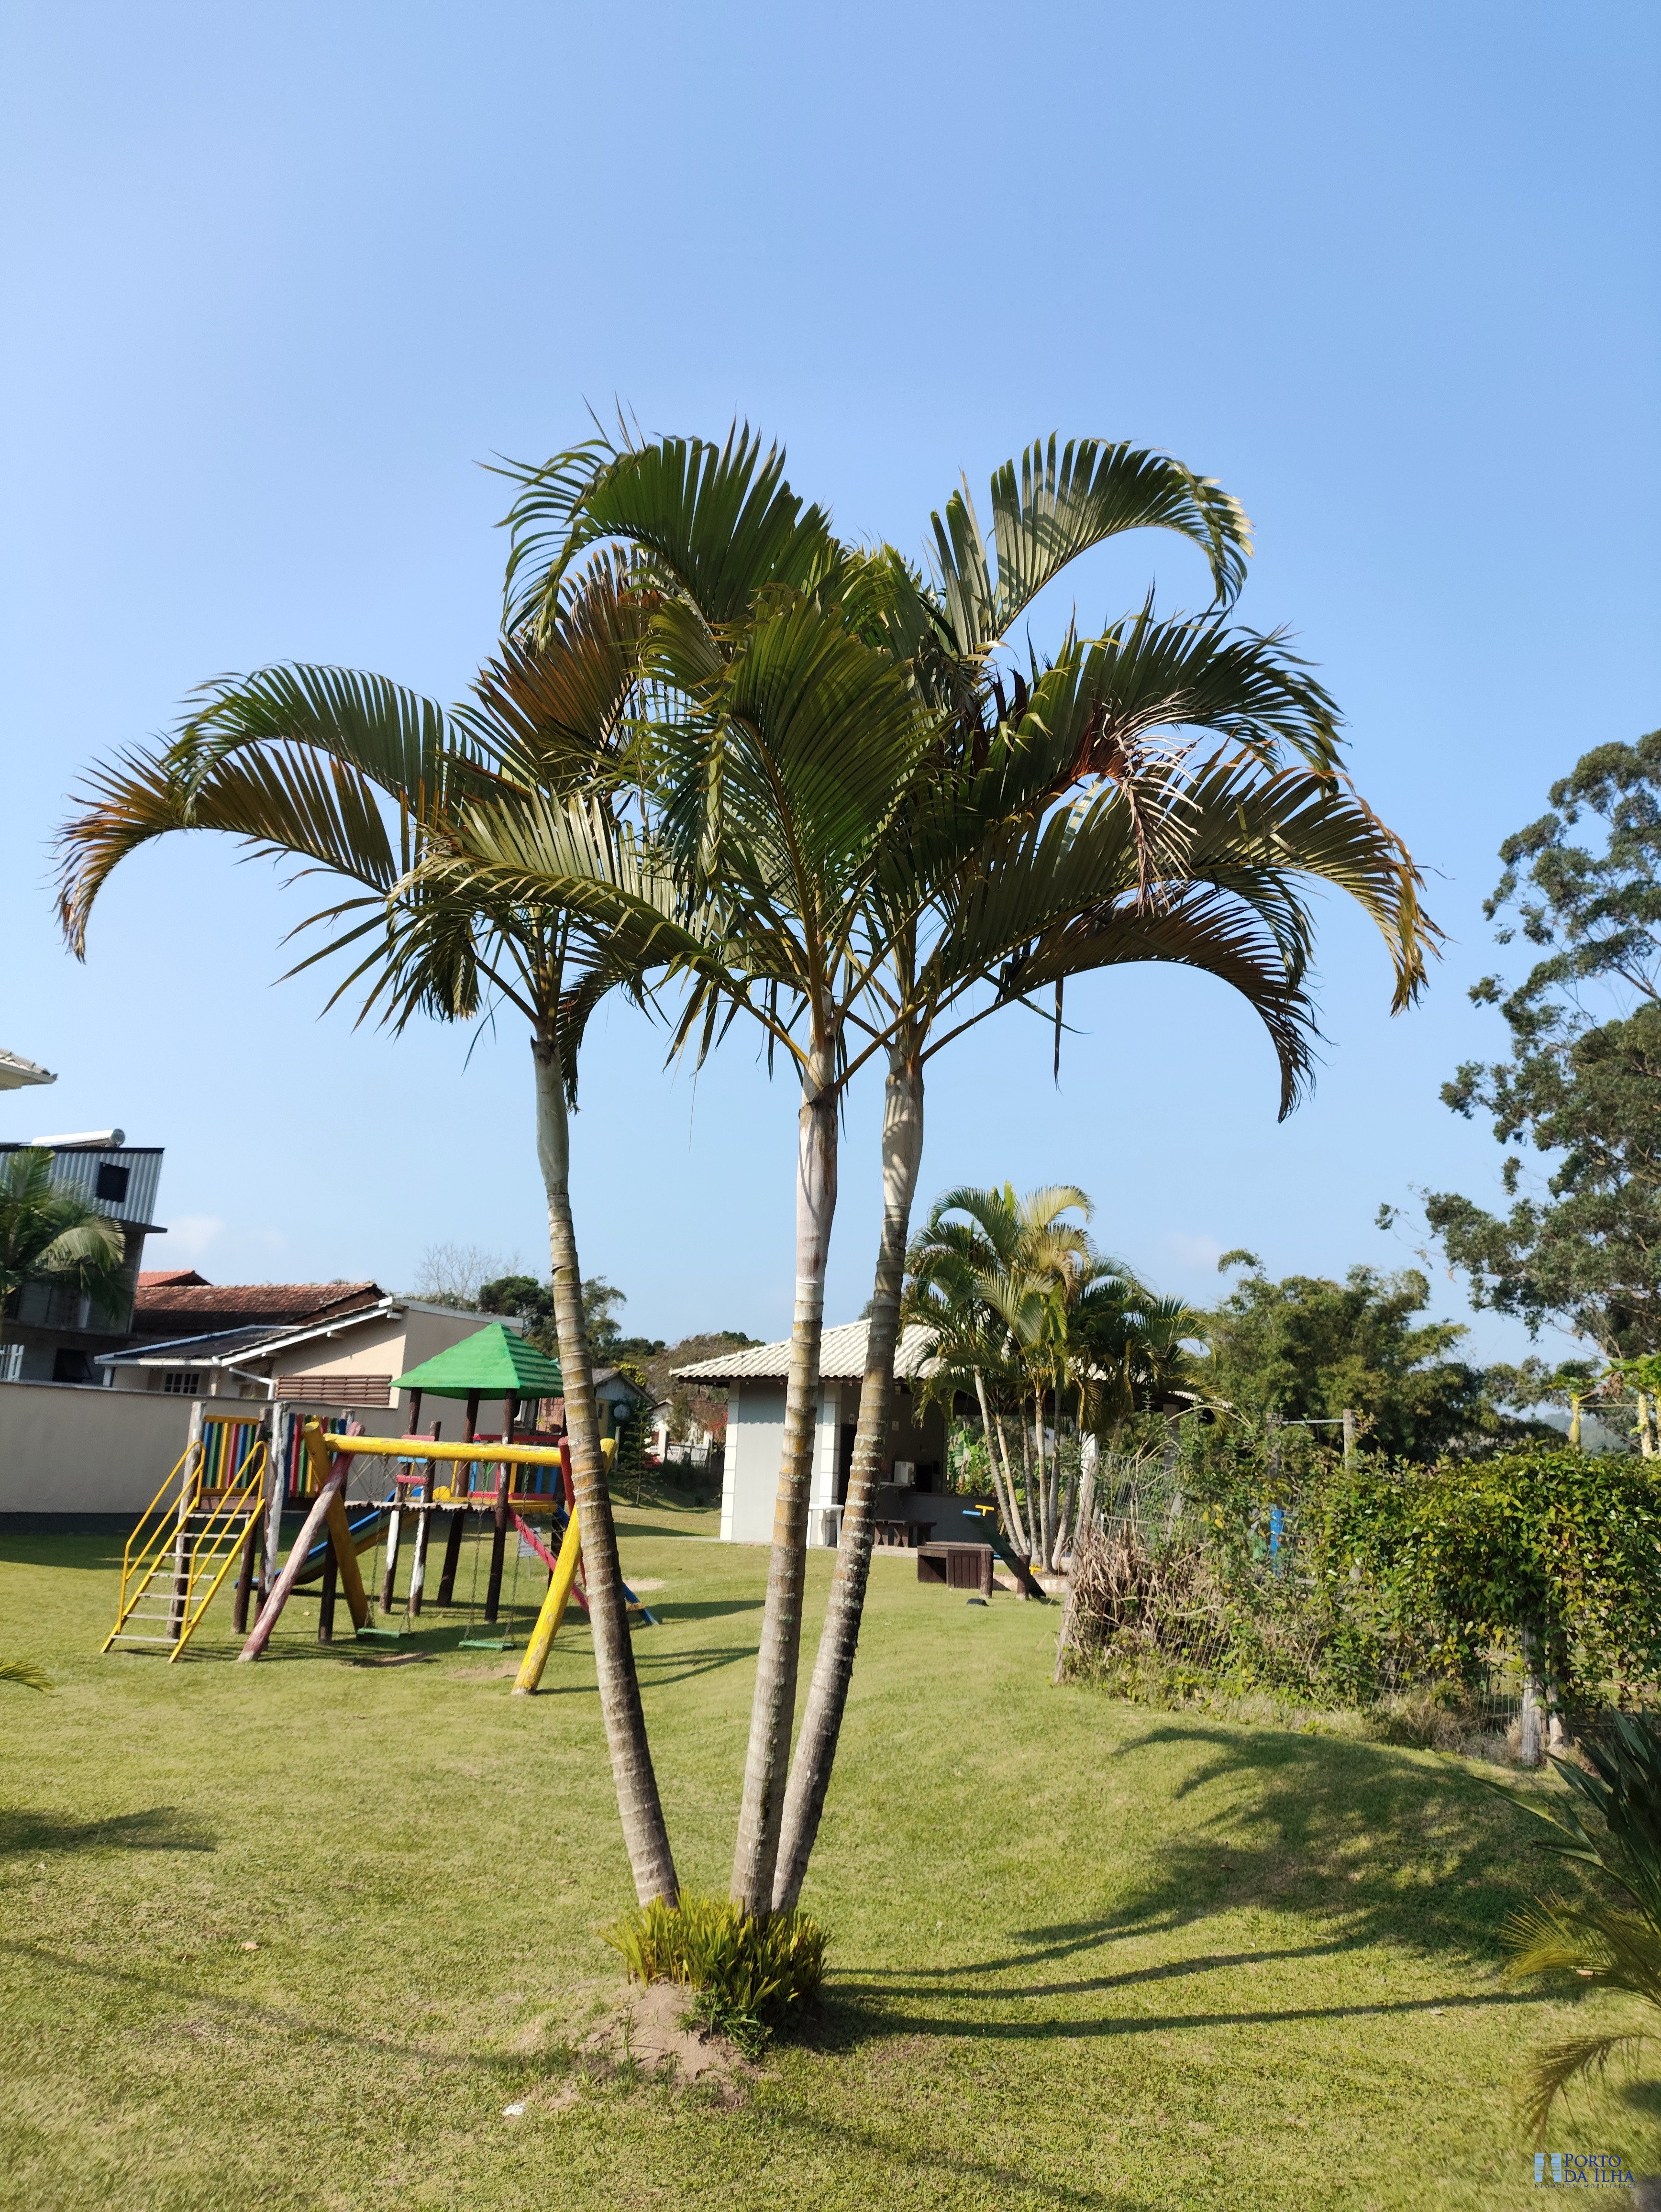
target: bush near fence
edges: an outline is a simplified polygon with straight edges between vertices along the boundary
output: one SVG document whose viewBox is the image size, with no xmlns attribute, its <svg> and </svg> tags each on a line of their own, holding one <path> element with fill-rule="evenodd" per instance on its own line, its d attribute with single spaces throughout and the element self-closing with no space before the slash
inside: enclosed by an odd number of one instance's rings
<svg viewBox="0 0 1661 2212">
<path fill-rule="evenodd" d="M 1096 1678 L 1123 1695 L 1159 1703 L 1250 1697 L 1371 1712 L 1404 1739 L 1443 1744 L 1503 1735 L 1519 1707 L 1525 1667 L 1542 1679 L 1547 1703 L 1579 1731 L 1594 1724 L 1599 1710 L 1655 1702 L 1661 1687 L 1661 1492 L 1643 1460 L 1534 1449 L 1478 1462 L 1448 1461 L 1427 1468 L 1311 1454 L 1296 1470 L 1233 1449 L 1206 1466 L 1141 1466 L 1112 1485 L 1107 1510 L 1076 1546 L 1063 1671 Z"/>
</svg>

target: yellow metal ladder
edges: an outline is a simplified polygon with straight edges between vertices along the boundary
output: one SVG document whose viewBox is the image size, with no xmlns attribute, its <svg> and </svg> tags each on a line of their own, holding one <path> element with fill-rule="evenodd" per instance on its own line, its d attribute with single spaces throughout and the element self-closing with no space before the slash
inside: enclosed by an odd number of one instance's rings
<svg viewBox="0 0 1661 2212">
<path fill-rule="evenodd" d="M 257 1541 L 265 1489 L 267 1455 L 263 1438 L 255 1441 L 219 1490 L 204 1488 L 202 1444 L 193 1441 L 166 1480 L 124 1549 L 121 1587 L 116 1623 L 101 1649 L 106 1654 L 116 1646 L 168 1647 L 169 1664 L 180 1655 L 247 1543 Z M 139 1631 L 128 1625 L 136 1621 L 154 1625 Z"/>
</svg>

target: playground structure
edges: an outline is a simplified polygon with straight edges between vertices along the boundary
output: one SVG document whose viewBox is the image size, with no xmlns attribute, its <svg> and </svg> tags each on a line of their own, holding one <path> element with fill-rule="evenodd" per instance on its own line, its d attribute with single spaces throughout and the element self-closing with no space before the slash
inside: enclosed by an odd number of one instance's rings
<svg viewBox="0 0 1661 2212">
<path fill-rule="evenodd" d="M 520 1404 L 563 1389 L 557 1367 L 498 1323 L 398 1380 L 410 1394 L 412 1429 L 423 1394 L 465 1400 L 465 1433 L 455 1443 L 440 1437 L 367 1437 L 355 1421 L 333 1431 L 282 1404 L 222 1413 L 199 1403 L 193 1410 L 189 1445 L 126 1547 L 116 1625 L 103 1648 L 167 1645 L 177 1659 L 233 1569 L 237 1571 L 232 1621 L 244 1661 L 259 1657 L 295 1590 L 318 1584 L 318 1640 L 331 1643 L 342 1595 L 359 1638 L 398 1642 L 424 1609 L 430 1539 L 438 1522 L 445 1536 L 435 1607 L 458 1609 L 454 1588 L 470 1516 L 486 1521 L 490 1563 L 481 1609 L 478 1587 L 481 1546 L 473 1547 L 473 1588 L 459 1648 L 507 1650 L 517 1644 L 517 1585 L 521 1560 L 539 1562 L 550 1577 L 514 1686 L 517 1694 L 534 1691 L 568 1605 L 587 1606 L 569 1449 L 563 1438 L 515 1436 Z M 414 1522 L 404 1626 L 391 1625 L 402 1540 Z M 480 1401 L 503 1399 L 507 1433 L 501 1438 L 474 1434 Z M 386 1552 L 377 1607 L 365 1586 L 362 1561 L 384 1539 Z M 304 1509 L 300 1534 L 282 1559 L 283 1509 Z M 508 1533 L 517 1534 L 507 1623 L 502 1620 Z M 630 1620 L 652 1623 L 654 1617 L 624 1586 Z M 609 1474 L 617 1446 L 610 1437 L 601 1444 Z M 260 1604 L 252 1632 L 246 1616 L 256 1589 Z"/>
</svg>

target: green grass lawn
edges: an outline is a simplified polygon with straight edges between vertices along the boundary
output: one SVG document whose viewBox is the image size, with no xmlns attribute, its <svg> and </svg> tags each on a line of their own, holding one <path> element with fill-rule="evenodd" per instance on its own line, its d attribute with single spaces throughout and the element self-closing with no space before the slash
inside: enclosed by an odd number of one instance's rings
<svg viewBox="0 0 1661 2212">
<path fill-rule="evenodd" d="M 295 1600 L 264 1664 L 233 1667 L 226 1605 L 180 1663 L 97 1654 L 113 1609 L 119 1546 L 102 1539 L 16 1538 L 0 1565 L 0 1654 L 38 1658 L 58 1685 L 49 1698 L 0 1686 L 1 2206 L 176 2212 L 320 2208 L 810 2207 L 1386 2207 L 1538 2205 L 1510 2082 L 1530 2045 L 1612 2018 L 1609 2008 L 1506 1991 L 1496 1976 L 1499 1928 L 1541 1870 L 1514 1814 L 1462 1762 L 1325 1735 L 1232 1726 L 1050 1686 L 1056 1610 L 919 1588 L 904 1559 L 879 1557 L 840 1764 L 806 1903 L 833 1931 L 828 2002 L 811 2043 L 777 2049 L 739 2108 L 652 2083 L 570 2087 L 567 2046 L 618 1985 L 599 1930 L 632 1896 L 613 1808 L 586 1629 L 563 1631 L 536 1700 L 508 1698 L 512 1656 L 456 1651 L 457 1618 L 427 1615 L 413 1665 L 315 1638 L 316 1601 Z M 623 1516 L 624 1571 L 664 1583 L 636 1644 L 671 1828 L 688 1884 L 726 1887 L 766 1554 L 713 1542 L 715 1514 L 651 1507 Z M 1624 2150 L 1636 2172 L 1661 2166 L 1661 2103 L 1619 2081 L 1557 2126 L 1558 2148 Z"/>
</svg>

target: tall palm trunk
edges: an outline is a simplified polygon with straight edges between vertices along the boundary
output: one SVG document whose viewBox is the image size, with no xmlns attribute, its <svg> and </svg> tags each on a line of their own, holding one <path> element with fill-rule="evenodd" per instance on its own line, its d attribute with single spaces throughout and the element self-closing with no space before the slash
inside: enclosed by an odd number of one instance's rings
<svg viewBox="0 0 1661 2212">
<path fill-rule="evenodd" d="M 1027 1528 L 1021 1514 L 1021 1504 L 1001 1412 L 990 1413 L 989 1418 L 995 1428 L 997 1445 L 1002 1465 L 1004 1483 L 1011 1509 L 1008 1523 L 1014 1548 L 1025 1557 L 1031 1558 L 1031 1543 Z M 977 1370 L 977 1381 L 983 1417 L 987 1417 L 987 1402 L 983 1382 Z"/>
<path fill-rule="evenodd" d="M 804 1073 L 796 1187 L 796 1280 L 782 1449 L 769 1574 L 731 1889 L 732 1901 L 746 1913 L 764 1914 L 771 1906 L 796 1694 L 806 1568 L 806 1525 L 817 1421 L 825 1269 L 837 1194 L 837 1160 L 834 1054 L 828 1043 L 817 1047 Z"/>
<path fill-rule="evenodd" d="M 771 1900 L 775 1910 L 794 1908 L 822 1819 L 852 1674 L 868 1578 L 876 1495 L 883 1474 L 907 1247 L 923 1137 L 923 1078 L 908 1043 L 891 1053 L 882 1134 L 884 1209 L 852 1466 L 827 1610 L 785 1800 L 782 1834 Z"/>
<path fill-rule="evenodd" d="M 1037 1510 L 1035 1530 L 1038 1550 L 1033 1565 L 1039 1570 L 1047 1569 L 1053 1544 L 1055 1512 L 1045 1438 L 1043 1388 L 1041 1383 L 1035 1387 L 1034 1443 L 1037 1485 Z"/>
<path fill-rule="evenodd" d="M 1008 1474 L 1006 1453 L 1001 1474 L 999 1457 L 1004 1443 L 1000 1428 L 995 1434 L 982 1371 L 976 1368 L 974 1376 L 987 1451 L 989 1468 L 995 1499 L 1004 1525 L 1017 1547 L 1025 1549 L 1024 1534 L 1020 1530 L 1013 1502 L 1012 1482 L 1007 1490 L 1005 1479 Z"/>
<path fill-rule="evenodd" d="M 1078 1516 L 1074 1534 L 1074 1573 L 1068 1575 L 1064 1609 L 1052 1680 L 1058 1686 L 1065 1678 L 1067 1656 L 1075 1625 L 1076 1611 L 1075 1580 L 1078 1544 L 1086 1540 L 1093 1525 L 1098 1449 L 1097 1437 L 1082 1435 L 1082 1401 L 1080 1417 L 1080 1479 L 1077 1501 Z"/>
<path fill-rule="evenodd" d="M 581 1274 L 569 1191 L 569 1118 L 558 1039 L 546 1030 L 533 1036 L 538 1155 L 546 1196 L 557 1328 L 575 1500 L 580 1522 L 600 1697 L 623 1832 L 640 1903 L 677 1898 L 678 1881 L 650 1753 L 626 1613 L 611 1504 L 605 1474 L 592 1366 L 582 1309 Z"/>
</svg>

